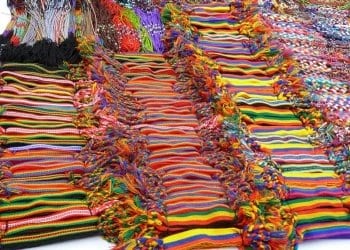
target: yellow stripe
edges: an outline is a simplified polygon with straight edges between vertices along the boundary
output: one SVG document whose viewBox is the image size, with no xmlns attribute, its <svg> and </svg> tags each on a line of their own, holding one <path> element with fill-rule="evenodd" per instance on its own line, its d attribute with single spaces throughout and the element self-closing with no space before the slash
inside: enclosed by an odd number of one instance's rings
<svg viewBox="0 0 350 250">
<path fill-rule="evenodd" d="M 200 229 L 195 229 L 189 230 L 179 233 L 168 236 L 163 239 L 163 242 L 166 244 L 184 239 L 191 237 L 195 235 L 199 235 L 204 234 L 210 236 L 226 235 L 239 234 L 241 233 L 241 230 L 236 228 L 227 228 L 223 229 L 219 228 L 210 229 L 206 228 L 198 228 Z"/>
<path fill-rule="evenodd" d="M 341 200 L 343 204 L 348 205 L 350 204 L 350 196 L 344 196 L 346 197 L 342 197 Z"/>
<path fill-rule="evenodd" d="M 38 234 L 34 236 L 33 235 L 29 235 L 25 236 L 25 235 L 7 238 L 6 237 L 2 238 L 2 239 L 1 243 L 5 245 L 8 244 L 17 244 L 23 242 L 27 242 L 38 241 L 51 238 L 60 237 L 73 234 L 91 232 L 97 231 L 97 229 L 95 226 L 85 227 L 87 226 L 78 228 L 70 229 L 65 229 L 47 233 Z"/>
<path fill-rule="evenodd" d="M 23 204 L 14 204 L 12 203 L 0 206 L 0 212 L 4 211 L 6 212 L 16 210 L 20 210 L 37 207 L 40 206 L 57 205 L 55 206 L 70 205 L 78 205 L 85 206 L 84 201 L 82 200 L 57 200 L 57 197 L 56 200 L 34 200 L 34 201 Z"/>
<path fill-rule="evenodd" d="M 342 205 L 341 201 L 338 199 L 328 199 L 320 197 L 316 200 L 307 200 L 305 201 L 299 200 L 295 203 L 289 203 L 283 206 L 284 207 L 287 209 L 289 208 L 293 210 L 295 210 L 299 208 L 310 207 L 318 203 L 322 206 L 321 207 L 327 206 L 332 207 L 338 207 Z"/>
<path fill-rule="evenodd" d="M 259 118 L 255 118 L 254 121 L 257 122 L 263 123 L 261 122 L 271 123 L 272 120 L 274 124 L 284 125 L 288 125 L 292 123 L 294 124 L 292 125 L 296 125 L 298 126 L 302 124 L 299 120 L 278 120 L 275 118 L 271 119 Z"/>
<path fill-rule="evenodd" d="M 191 24 L 195 26 L 195 25 L 205 27 L 215 28 L 213 27 L 220 28 L 224 28 L 231 29 L 235 27 L 237 27 L 240 25 L 228 23 L 223 21 L 222 23 L 210 23 L 207 21 L 196 21 L 192 20 L 191 23 Z"/>
<path fill-rule="evenodd" d="M 201 6 L 202 9 L 206 11 L 198 11 L 198 13 L 212 12 L 215 13 L 227 13 L 230 9 L 230 7 L 228 6 L 212 6 L 208 5 L 210 6 Z"/>
<path fill-rule="evenodd" d="M 87 193 L 83 190 L 81 189 L 77 189 L 73 191 L 62 191 L 54 193 L 34 194 L 28 194 L 20 196 L 11 197 L 7 199 L 0 199 L 0 201 L 4 202 L 12 202 L 21 201 L 24 199 L 33 199 L 48 198 L 65 197 L 63 198 L 67 200 L 68 199 L 76 199 L 74 196 L 77 195 L 81 195 L 85 196 L 86 194 Z M 71 196 L 71 194 L 74 197 L 70 197 L 68 198 L 64 196 L 67 196 L 67 195 Z"/>
<path fill-rule="evenodd" d="M 286 172 L 282 174 L 286 177 L 292 177 L 303 178 L 307 178 L 328 177 L 336 179 L 340 177 L 339 176 L 333 172 L 308 172 L 307 176 L 305 173 L 306 172 L 299 173 L 301 172 Z M 320 182 L 319 185 L 320 186 L 324 186 L 329 187 L 329 184 Z M 305 188 L 307 188 L 307 185 L 305 185 Z"/>
<path fill-rule="evenodd" d="M 346 212 L 342 211 L 332 211 L 330 208 L 330 211 L 320 212 L 310 211 L 310 213 L 302 214 L 296 214 L 297 220 L 306 220 L 319 217 L 328 216 L 334 216 L 332 217 L 339 216 L 347 216 L 348 214 Z"/>
<path fill-rule="evenodd" d="M 272 67 L 264 70 L 257 68 L 249 69 L 245 69 L 238 67 L 230 67 L 221 65 L 221 69 L 225 71 L 234 72 L 238 72 L 244 74 L 257 74 L 259 73 L 265 76 L 274 74 L 274 73 L 278 72 L 278 68 Z"/>
<path fill-rule="evenodd" d="M 254 94 L 249 94 L 245 92 L 238 92 L 234 97 L 234 99 L 240 98 L 243 99 L 252 99 L 252 98 L 265 100 L 266 101 L 278 101 L 282 100 L 280 99 L 275 96 L 270 95 Z"/>
<path fill-rule="evenodd" d="M 240 34 L 239 31 L 231 30 L 226 30 L 228 29 L 223 30 L 208 28 L 207 27 L 202 29 L 201 30 L 201 34 L 212 33 L 227 35 L 238 35 Z M 251 58 L 251 57 L 252 56 L 248 57 Z"/>
<path fill-rule="evenodd" d="M 252 78 L 244 79 L 235 79 L 223 77 L 221 78 L 226 81 L 228 84 L 240 86 L 246 86 L 257 85 L 257 87 L 260 86 L 265 86 L 269 87 L 277 81 L 275 79 L 267 80 L 260 80 Z"/>
<path fill-rule="evenodd" d="M 310 144 L 306 143 L 270 143 L 259 143 L 264 147 L 270 149 L 288 149 L 292 148 L 301 149 L 310 149 L 314 148 L 314 146 Z"/>
<path fill-rule="evenodd" d="M 305 137 L 314 134 L 314 131 L 310 128 L 301 128 L 303 129 L 291 130 L 282 130 L 282 129 L 277 131 L 265 132 L 255 132 L 253 133 L 262 136 L 270 136 L 274 135 L 287 136 L 298 136 Z"/>
<path fill-rule="evenodd" d="M 218 217 L 223 216 L 232 217 L 232 221 L 234 218 L 234 214 L 233 212 L 225 211 L 216 211 L 218 212 L 214 212 L 207 215 L 193 215 L 193 214 L 186 216 L 168 216 L 167 218 L 168 222 L 177 222 L 194 221 L 205 221 L 214 217 Z"/>
<path fill-rule="evenodd" d="M 265 107 L 259 108 L 253 106 L 247 105 L 243 105 L 245 106 L 240 106 L 239 109 L 244 112 L 244 111 L 248 112 L 252 112 L 257 114 L 258 116 L 260 112 L 261 113 L 268 113 L 271 115 L 287 115 L 291 117 L 293 119 L 289 119 L 287 120 L 288 122 L 295 121 L 299 121 L 299 119 L 297 119 L 292 111 L 288 109 L 278 109 L 269 107 Z M 279 122 L 282 122 L 275 118 L 273 119 L 275 119 Z M 270 120 L 271 118 L 267 119 Z"/>
</svg>

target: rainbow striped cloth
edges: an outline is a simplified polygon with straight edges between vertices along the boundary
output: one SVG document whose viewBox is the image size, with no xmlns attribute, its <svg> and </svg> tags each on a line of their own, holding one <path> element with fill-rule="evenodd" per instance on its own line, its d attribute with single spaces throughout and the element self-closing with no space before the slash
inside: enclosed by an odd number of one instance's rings
<svg viewBox="0 0 350 250">
<path fill-rule="evenodd" d="M 75 188 L 70 182 L 70 174 L 86 173 L 87 169 L 83 162 L 74 157 L 86 142 L 80 135 L 73 122 L 78 113 L 73 104 L 74 83 L 64 78 L 66 72 L 62 70 L 50 71 L 38 65 L 32 64 L 6 63 L 0 67 L 0 76 L 2 83 L 0 97 L 2 111 L 0 119 L 2 148 L 1 160 L 1 193 L 0 220 L 2 234 L 1 245 L 4 249 L 14 249 L 32 246 L 64 238 L 73 238 L 96 233 L 96 225 L 98 217 L 92 216 L 86 202 L 86 191 L 80 188 Z"/>
<path fill-rule="evenodd" d="M 0 65 L 0 138 L 1 142 L 0 207 L 0 248 L 16 249 L 100 233 L 118 249 L 199 249 L 229 247 L 249 247 L 253 249 L 293 249 L 304 240 L 327 238 L 346 238 L 350 237 L 349 154 L 348 108 L 349 84 L 346 73 L 340 74 L 348 65 L 348 34 L 341 19 L 334 30 L 329 30 L 330 25 L 346 15 L 344 2 L 314 0 L 302 8 L 297 4 L 286 5 L 277 1 L 264 1 L 263 6 L 254 0 L 237 0 L 224 3 L 201 1 L 185 1 L 181 4 L 164 3 L 160 9 L 164 26 L 164 54 L 117 54 L 105 48 L 93 37 L 81 37 L 77 46 L 83 60 L 54 69 L 30 63 L 5 63 Z M 324 56 L 330 46 L 335 58 Z M 312 22 L 307 22 L 300 17 L 308 16 Z M 332 14 L 332 21 L 327 20 L 327 14 Z"/>
</svg>

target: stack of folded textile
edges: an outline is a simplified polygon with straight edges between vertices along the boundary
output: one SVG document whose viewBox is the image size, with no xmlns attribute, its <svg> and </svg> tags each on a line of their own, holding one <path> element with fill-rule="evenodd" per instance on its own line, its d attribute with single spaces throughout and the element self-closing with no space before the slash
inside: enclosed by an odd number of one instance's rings
<svg viewBox="0 0 350 250">
<path fill-rule="evenodd" d="M 0 97 L 2 110 L 0 119 L 1 123 L 1 133 L 0 137 L 2 142 L 1 167 L 1 197 L 0 212 L 2 236 L 1 241 L 2 248 L 11 249 L 40 244 L 49 241 L 95 233 L 97 217 L 92 216 L 86 202 L 86 192 L 82 189 L 75 188 L 70 182 L 70 174 L 79 174 L 88 171 L 83 163 L 75 157 L 85 143 L 73 121 L 78 113 L 73 105 L 74 82 L 64 79 L 65 70 L 50 71 L 38 65 L 28 64 L 8 63 L 0 67 L 1 84 L 2 82 Z"/>
</svg>

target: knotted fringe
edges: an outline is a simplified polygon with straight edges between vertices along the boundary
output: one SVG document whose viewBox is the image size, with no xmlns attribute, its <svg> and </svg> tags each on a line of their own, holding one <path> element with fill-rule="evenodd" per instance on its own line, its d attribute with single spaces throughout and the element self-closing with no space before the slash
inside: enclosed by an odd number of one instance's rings
<svg viewBox="0 0 350 250">
<path fill-rule="evenodd" d="M 238 213 L 234 223 L 241 228 L 242 242 L 237 241 L 236 243 L 255 248 L 292 249 L 295 243 L 294 238 L 295 232 L 293 215 L 286 209 L 281 207 L 281 200 L 285 198 L 287 193 L 283 178 L 277 164 L 273 162 L 268 154 L 247 136 L 248 132 L 245 128 L 245 118 L 238 110 L 235 103 L 235 97 L 230 95 L 224 86 L 216 64 L 208 58 L 196 44 L 198 37 L 195 29 L 191 27 L 189 19 L 179 8 L 172 4 L 167 4 L 163 10 L 163 20 L 166 24 L 165 42 L 166 50 L 165 55 L 178 74 L 180 83 L 176 87 L 177 91 L 185 94 L 195 102 L 196 113 L 201 125 L 198 129 L 200 134 L 206 142 L 202 149 L 202 153 L 213 167 L 221 169 L 225 174 L 218 176 L 224 187 L 232 209 Z M 256 2 L 247 1 L 238 1 L 231 4 L 231 12 L 236 11 L 246 14 L 235 28 L 239 34 L 249 35 L 263 43 L 268 39 L 268 35 L 260 36 L 260 32 L 266 32 L 265 24 L 261 22 L 260 16 L 255 13 Z M 264 57 L 268 58 L 275 55 L 270 48 L 255 56 L 259 58 Z M 224 8 L 225 13 L 230 9 Z"/>
<path fill-rule="evenodd" d="M 127 249 L 144 248 L 161 249 L 163 244 L 159 237 L 159 233 L 166 230 L 166 222 L 164 208 L 161 201 L 164 196 L 161 180 L 159 176 L 147 166 L 148 153 L 146 147 L 147 143 L 137 130 L 130 128 L 142 120 L 142 112 L 143 108 L 135 99 L 124 92 L 124 88 L 127 80 L 122 75 L 126 69 L 107 52 L 98 46 L 94 47 L 94 42 L 82 41 L 80 49 L 84 55 L 84 61 L 79 65 L 69 65 L 71 70 L 71 77 L 76 83 L 75 105 L 79 112 L 75 122 L 81 133 L 88 140 L 81 153 L 77 157 L 94 170 L 81 176 L 72 176 L 72 180 L 75 184 L 88 190 L 88 202 L 93 214 L 99 216 L 98 226 L 107 240 L 116 244 L 115 249 Z"/>
</svg>

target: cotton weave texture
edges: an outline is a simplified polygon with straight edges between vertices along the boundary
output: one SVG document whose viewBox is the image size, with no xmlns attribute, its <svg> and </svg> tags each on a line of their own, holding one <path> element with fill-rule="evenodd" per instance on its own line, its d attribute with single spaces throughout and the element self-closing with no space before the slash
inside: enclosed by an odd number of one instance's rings
<svg viewBox="0 0 350 250">
<path fill-rule="evenodd" d="M 286 250 L 295 248 L 304 240 L 350 238 L 350 4 L 347 0 L 237 0 L 231 1 L 181 0 L 172 1 L 132 0 L 7 0 L 13 18 L 0 38 L 0 249 L 21 249 L 95 235 L 100 235 L 113 244 L 113 249 L 171 249 L 176 250 L 225 248 Z"/>
</svg>

